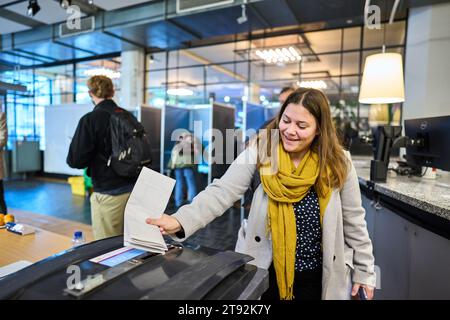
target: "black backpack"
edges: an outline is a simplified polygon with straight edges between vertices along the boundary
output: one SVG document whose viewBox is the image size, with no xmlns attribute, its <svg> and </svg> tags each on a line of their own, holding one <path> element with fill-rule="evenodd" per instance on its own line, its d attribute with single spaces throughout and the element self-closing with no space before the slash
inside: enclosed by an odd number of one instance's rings
<svg viewBox="0 0 450 320">
<path fill-rule="evenodd" d="M 111 167 L 117 175 L 124 177 L 137 177 L 144 166 L 149 167 L 151 163 L 151 147 L 149 138 L 143 126 L 131 113 L 124 109 L 116 107 L 111 114 L 109 125 L 111 136 L 111 154 L 108 160 L 107 165 Z"/>
</svg>

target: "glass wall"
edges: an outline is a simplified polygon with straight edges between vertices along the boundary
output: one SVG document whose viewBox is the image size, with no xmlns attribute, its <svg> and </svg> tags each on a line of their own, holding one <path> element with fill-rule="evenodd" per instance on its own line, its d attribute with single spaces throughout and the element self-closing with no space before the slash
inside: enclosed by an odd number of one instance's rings
<svg viewBox="0 0 450 320">
<path fill-rule="evenodd" d="M 101 71 L 99 70 L 107 70 L 111 73 L 111 77 L 114 85 L 116 96 L 120 96 L 120 57 L 109 59 L 93 60 L 82 62 L 76 64 L 76 73 L 75 77 L 76 85 L 76 103 L 90 103 L 91 101 L 88 92 L 87 81 L 91 75 Z"/>
<path fill-rule="evenodd" d="M 45 150 L 45 107 L 48 106 L 67 103 L 90 103 L 91 101 L 88 95 L 86 83 L 90 73 L 105 69 L 117 72 L 118 78 L 113 79 L 115 87 L 116 93 L 120 95 L 120 57 L 110 59 L 85 61 L 76 63 L 47 67 L 11 70 L 0 73 L 0 79 L 6 82 L 24 85 L 28 88 L 26 92 L 8 92 L 6 102 L 7 123 L 9 136 L 8 141 L 8 149 L 11 149 L 13 142 L 17 140 L 39 140 L 41 150 Z"/>
<path fill-rule="evenodd" d="M 279 107 L 278 96 L 281 88 L 288 86 L 312 86 L 322 89 L 328 96 L 336 123 L 343 130 L 354 130 L 350 134 L 366 134 L 370 127 L 382 123 L 396 124 L 401 118 L 401 104 L 390 106 L 376 106 L 360 105 L 358 101 L 359 91 L 365 58 L 369 55 L 382 52 L 382 46 L 386 45 L 386 52 L 397 52 L 404 55 L 405 45 L 406 21 L 399 21 L 389 25 L 382 25 L 381 29 L 370 30 L 361 26 L 330 30 L 298 33 L 208 46 L 174 51 L 148 54 L 147 59 L 146 86 L 146 103 L 157 106 L 167 103 L 181 105 L 195 103 L 207 103 L 211 97 L 218 101 L 238 105 L 244 100 L 254 103 Z M 290 52 L 284 60 L 267 59 L 272 52 Z M 302 58 L 295 60 L 296 54 Z M 238 127 L 239 118 L 235 123 Z"/>
</svg>

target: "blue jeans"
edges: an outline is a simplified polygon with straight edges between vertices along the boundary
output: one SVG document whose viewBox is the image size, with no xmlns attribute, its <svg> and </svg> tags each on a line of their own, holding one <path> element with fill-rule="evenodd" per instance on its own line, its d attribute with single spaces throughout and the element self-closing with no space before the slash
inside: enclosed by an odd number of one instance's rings
<svg viewBox="0 0 450 320">
<path fill-rule="evenodd" d="M 184 198 L 183 191 L 185 184 L 185 180 L 186 178 L 187 185 L 188 197 L 188 201 L 191 202 L 197 193 L 197 189 L 195 177 L 194 172 L 192 168 L 178 168 L 174 170 L 176 180 L 175 191 L 175 204 L 177 208 L 182 205 Z"/>
</svg>

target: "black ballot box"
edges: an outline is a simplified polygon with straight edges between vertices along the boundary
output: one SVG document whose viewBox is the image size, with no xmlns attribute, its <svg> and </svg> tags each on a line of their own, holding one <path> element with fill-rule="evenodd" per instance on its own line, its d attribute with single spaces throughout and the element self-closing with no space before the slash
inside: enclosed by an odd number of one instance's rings
<svg viewBox="0 0 450 320">
<path fill-rule="evenodd" d="M 174 242 L 168 243 L 169 250 L 164 254 L 155 254 L 123 247 L 123 237 L 119 236 L 93 242 L 66 251 L 36 263 L 17 272 L 0 279 L 0 299 L 34 299 L 83 299 L 94 300 L 98 299 L 167 300 L 257 300 L 268 287 L 268 271 L 247 263 L 254 259 L 250 256 L 230 251 L 220 251 L 200 246 L 186 245 Z"/>
</svg>

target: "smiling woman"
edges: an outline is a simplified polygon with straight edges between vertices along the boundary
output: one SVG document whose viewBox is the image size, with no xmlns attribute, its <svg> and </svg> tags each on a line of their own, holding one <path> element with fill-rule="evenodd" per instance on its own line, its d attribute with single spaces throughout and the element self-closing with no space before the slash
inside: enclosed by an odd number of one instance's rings
<svg viewBox="0 0 450 320">
<path fill-rule="evenodd" d="M 279 130 L 279 135 L 282 142 L 283 149 L 288 152 L 292 162 L 297 167 L 309 149 L 319 155 L 319 173 L 318 192 L 322 192 L 324 183 L 328 186 L 342 188 L 347 171 L 346 157 L 342 151 L 342 147 L 337 137 L 335 128 L 331 116 L 329 103 L 327 98 L 323 92 L 317 89 L 303 88 L 299 88 L 290 95 L 283 104 L 277 117 L 265 127 L 266 131 L 263 130 L 258 136 L 258 147 L 267 149 L 259 152 L 262 157 L 258 159 L 258 169 L 271 160 L 263 155 L 271 156 L 272 144 L 272 130 Z M 331 175 L 325 172 L 328 165 Z"/>
<path fill-rule="evenodd" d="M 297 167 L 316 135 L 318 135 L 316 122 L 314 116 L 304 107 L 301 105 L 291 104 L 286 107 L 285 111 L 281 118 L 279 125 L 280 134 L 284 149 L 291 154 L 291 158 Z"/>
<path fill-rule="evenodd" d="M 338 140 L 331 116 L 327 97 L 320 90 L 300 88 L 294 91 L 284 103 L 278 116 L 259 133 L 233 163 L 221 179 L 217 179 L 194 198 L 191 204 L 183 206 L 174 215 L 164 215 L 159 219 L 148 219 L 147 223 L 159 226 L 162 233 L 172 235 L 176 240 L 183 241 L 215 218 L 221 215 L 238 200 L 259 176 L 261 182 L 255 189 L 247 225 L 241 226 L 235 251 L 247 254 L 256 259 L 250 263 L 269 270 L 269 288 L 261 299 L 349 299 L 351 294 L 356 295 L 361 286 L 371 300 L 375 283 L 374 262 L 372 246 L 364 220 L 364 210 L 361 205 L 357 176 L 348 152 L 344 151 Z"/>
</svg>

